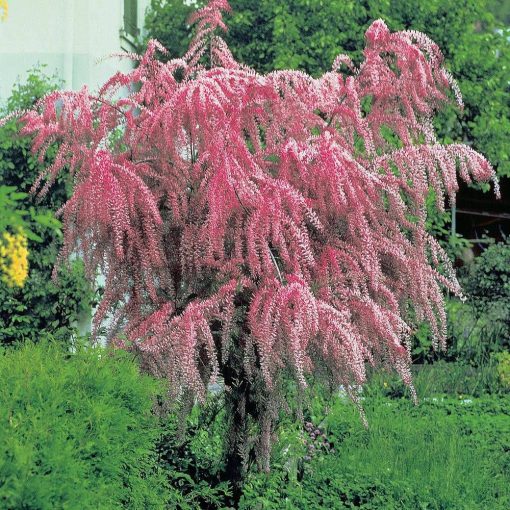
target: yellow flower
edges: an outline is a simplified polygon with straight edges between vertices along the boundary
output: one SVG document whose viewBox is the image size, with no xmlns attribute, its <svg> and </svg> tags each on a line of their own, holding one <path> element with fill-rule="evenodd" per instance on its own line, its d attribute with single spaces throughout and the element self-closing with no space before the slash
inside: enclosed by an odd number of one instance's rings
<svg viewBox="0 0 510 510">
<path fill-rule="evenodd" d="M 22 288 L 28 276 L 28 258 L 27 239 L 21 230 L 14 235 L 7 232 L 3 232 L 3 240 L 0 241 L 0 272 L 3 273 L 1 280 L 10 287 L 16 286 Z"/>
<path fill-rule="evenodd" d="M 6 19 L 8 14 L 8 5 L 7 0 L 0 0 L 0 18 L 2 21 Z"/>
</svg>

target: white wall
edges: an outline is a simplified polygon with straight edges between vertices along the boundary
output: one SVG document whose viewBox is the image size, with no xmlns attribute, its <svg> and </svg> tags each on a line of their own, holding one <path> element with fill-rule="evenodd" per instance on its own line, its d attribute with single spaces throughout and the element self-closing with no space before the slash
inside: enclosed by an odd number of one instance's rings
<svg viewBox="0 0 510 510">
<path fill-rule="evenodd" d="M 123 16 L 124 4 L 123 0 L 9 0 L 9 14 L 7 19 L 0 23 L 0 101 L 5 101 L 17 79 L 26 76 L 27 70 L 38 64 L 47 65 L 46 72 L 50 74 L 56 74 L 64 80 L 64 88 L 77 90 L 86 83 L 93 92 L 110 76 L 117 70 L 126 70 L 131 66 L 127 60 L 123 62 L 116 58 L 104 60 L 98 63 L 99 59 L 120 51 L 122 46 L 126 49 L 130 49 L 125 39 L 121 39 L 120 32 L 123 26 Z M 138 0 L 138 23 L 143 26 L 143 14 L 150 0 Z"/>
</svg>

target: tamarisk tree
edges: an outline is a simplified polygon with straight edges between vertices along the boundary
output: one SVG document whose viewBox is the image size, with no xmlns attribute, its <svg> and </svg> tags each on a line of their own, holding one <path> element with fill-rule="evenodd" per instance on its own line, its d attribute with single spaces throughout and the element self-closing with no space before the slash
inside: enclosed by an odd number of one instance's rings
<svg viewBox="0 0 510 510">
<path fill-rule="evenodd" d="M 109 334 L 115 345 L 136 351 L 146 369 L 169 380 L 174 401 L 204 401 L 209 383 L 221 376 L 225 383 L 224 395 L 229 422 L 227 469 L 237 479 L 252 452 L 266 469 L 276 418 L 286 402 L 282 383 L 290 378 L 303 390 L 311 373 L 348 388 L 365 382 L 367 365 L 393 367 L 411 388 L 409 339 L 416 324 L 427 321 L 436 346 L 445 346 L 444 289 L 461 294 L 450 260 L 426 230 L 426 197 L 433 188 L 440 210 L 448 196 L 453 203 L 459 174 L 465 181 L 494 179 L 494 172 L 485 158 L 465 145 L 440 145 L 436 140 L 432 121 L 436 111 L 453 98 L 462 106 L 459 90 L 444 66 L 439 48 L 423 34 L 412 31 L 390 33 L 383 21 L 375 21 L 367 31 L 363 63 L 356 69 L 347 56 L 337 56 L 330 71 L 315 79 L 299 71 L 279 71 L 262 75 L 235 61 L 217 30 L 225 28 L 221 13 L 230 9 L 226 0 L 213 0 L 190 18 L 197 30 L 186 55 L 162 64 L 154 55 L 165 49 L 152 40 L 143 56 L 128 55 L 138 62 L 134 71 L 115 74 L 94 96 L 85 88 L 78 92 L 52 92 L 23 117 L 24 133 L 34 135 L 33 148 L 42 158 L 50 144 L 59 143 L 58 155 L 33 186 L 44 195 L 60 171 L 69 171 L 74 181 L 74 194 L 61 210 L 66 233 L 61 262 L 77 251 L 82 254 L 91 278 L 100 269 L 106 278 L 104 294 L 95 319 L 96 327 L 111 315 Z M 247 437 L 255 422 L 259 430 L 255 439 Z"/>
</svg>

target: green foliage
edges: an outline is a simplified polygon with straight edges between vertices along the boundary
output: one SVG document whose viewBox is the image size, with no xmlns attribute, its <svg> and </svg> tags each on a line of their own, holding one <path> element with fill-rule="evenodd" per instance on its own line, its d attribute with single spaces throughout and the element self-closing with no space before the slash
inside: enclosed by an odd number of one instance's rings
<svg viewBox="0 0 510 510">
<path fill-rule="evenodd" d="M 34 340 L 50 335 L 63 341 L 69 341 L 75 323 L 83 312 L 91 308 L 92 293 L 84 275 L 82 266 L 77 260 L 63 270 L 58 284 L 51 280 L 51 274 L 61 242 L 60 222 L 55 219 L 54 214 L 63 204 L 68 196 L 67 183 L 60 179 L 49 194 L 41 201 L 35 203 L 34 198 L 28 193 L 39 173 L 49 162 L 40 163 L 30 152 L 30 141 L 19 136 L 17 122 L 13 119 L 0 128 L 0 191 L 0 207 L 9 207 L 10 215 L 2 215 L 2 221 L 23 226 L 29 240 L 29 278 L 22 290 L 0 286 L 0 343 L 5 345 L 27 340 Z M 2 114 L 30 107 L 35 100 L 58 86 L 56 79 L 46 77 L 41 69 L 35 69 L 30 72 L 26 82 L 16 84 Z"/>
<path fill-rule="evenodd" d="M 27 210 L 23 209 L 20 204 L 22 200 L 28 197 L 27 193 L 19 192 L 15 186 L 10 186 L 0 185 L 0 209 L 2 212 L 0 219 L 0 233 L 9 230 L 15 233 L 18 229 L 22 229 L 25 235 L 31 240 L 37 242 L 41 242 L 42 238 L 31 229 L 33 224 L 56 230 L 60 227 L 60 223 L 50 212 L 44 212 L 38 213 L 33 206 Z"/>
<path fill-rule="evenodd" d="M 160 433 L 155 416 L 151 413 L 153 399 L 164 389 L 154 379 L 140 374 L 137 366 L 127 355 L 94 348 L 79 347 L 73 354 L 66 352 L 60 344 L 43 342 L 37 344 L 27 343 L 18 349 L 5 349 L 0 351 L 0 501 L 0 508 L 52 510 L 62 508 L 99 509 L 129 508 L 138 509 L 165 508 L 165 478 L 156 465 L 155 445 Z"/>
<path fill-rule="evenodd" d="M 200 7 L 204 5 L 204 1 L 201 0 L 195 3 L 179 1 L 151 0 L 150 5 L 147 11 L 145 21 L 145 26 L 149 31 L 151 37 L 156 38 L 165 46 L 169 53 L 165 58 L 174 58 L 181 57 L 187 50 L 192 36 L 190 26 L 186 24 L 189 17 L 196 7 Z"/>
<path fill-rule="evenodd" d="M 490 0 L 489 7 L 491 11 L 498 20 L 507 25 L 510 24 L 510 0 Z"/>
<path fill-rule="evenodd" d="M 303 465 L 302 477 L 294 479 L 282 468 L 275 469 L 270 474 L 252 473 L 246 484 L 239 508 L 245 510 L 282 508 L 292 510 L 344 508 L 387 509 L 450 509 L 507 508 L 510 502 L 510 466 L 507 452 L 510 445 L 510 397 L 486 397 L 479 399 L 442 397 L 428 400 L 415 407 L 407 400 L 395 400 L 367 397 L 363 402 L 369 424 L 369 429 L 362 428 L 357 409 L 337 398 L 325 422 L 327 436 L 334 446 L 337 454 L 319 455 Z"/>
<path fill-rule="evenodd" d="M 467 303 L 451 296 L 446 302 L 448 332 L 447 351 L 437 351 L 433 349 L 428 326 L 423 323 L 413 335 L 412 357 L 415 364 L 431 363 L 438 360 L 451 362 L 456 361 L 476 368 L 480 374 L 485 374 L 491 371 L 494 367 L 491 353 L 500 351 L 504 344 L 503 328 L 501 324 L 491 319 L 491 314 L 487 315 L 476 311 L 473 297 Z M 486 383 L 490 386 L 491 382 L 487 379 Z"/>
<path fill-rule="evenodd" d="M 141 374 L 129 354 L 81 346 L 73 353 L 63 350 L 62 344 L 43 342 L 0 351 L 0 459 L 0 507 L 15 510 L 25 508 L 124 508 L 192 510 L 232 509 L 231 489 L 224 479 L 223 442 L 225 419 L 221 396 L 211 396 L 206 408 L 195 407 L 188 418 L 185 431 L 177 415 L 159 418 L 152 412 L 154 400 L 164 394 L 162 383 Z M 414 375 L 419 395 L 427 395 L 418 406 L 413 406 L 397 379 L 377 374 L 361 396 L 370 428 L 363 428 L 357 409 L 344 398 L 331 398 L 325 389 L 311 391 L 312 400 L 305 418 L 311 427 L 303 427 L 289 416 L 283 419 L 277 432 L 279 441 L 272 455 L 272 472 L 263 474 L 252 467 L 245 482 L 239 509 L 287 509 L 297 510 L 343 508 L 385 509 L 505 509 L 510 503 L 510 393 L 474 398 L 458 392 L 475 388 L 476 372 L 461 364 L 443 363 L 422 368 Z M 508 365 L 508 355 L 500 363 Z"/>
<path fill-rule="evenodd" d="M 510 329 L 510 238 L 507 238 L 506 242 L 497 243 L 490 246 L 477 258 L 471 272 L 467 275 L 465 284 L 466 290 L 475 308 L 484 314 L 490 314 L 492 309 L 496 315 L 491 315 L 491 319 L 506 323 Z"/>
<path fill-rule="evenodd" d="M 462 259 L 466 250 L 472 247 L 470 242 L 457 233 L 453 233 L 451 229 L 451 211 L 446 210 L 442 213 L 437 207 L 435 193 L 431 190 L 426 202 L 427 210 L 427 220 L 426 225 L 427 231 L 437 239 L 442 247 L 446 250 L 451 260 Z"/>
<path fill-rule="evenodd" d="M 0 289 L 0 343 L 5 346 L 29 340 L 33 341 L 47 336 L 66 343 L 71 341 L 70 334 L 75 332 L 75 322 L 79 317 L 81 313 L 89 310 L 89 306 L 84 297 L 90 294 L 90 288 L 84 274 L 83 267 L 80 261 L 73 261 L 70 268 L 63 271 L 57 283 L 52 282 L 50 277 L 57 250 L 51 245 L 41 253 L 37 253 L 37 245 L 31 244 L 29 255 L 30 270 L 28 280 L 22 289 L 8 288 L 4 286 Z"/>
<path fill-rule="evenodd" d="M 496 360 L 492 359 L 490 363 L 475 367 L 463 361 L 456 362 L 452 361 L 446 361 L 442 359 L 431 364 L 413 365 L 412 369 L 414 385 L 419 399 L 425 399 L 432 395 L 448 395 L 458 397 L 468 395 L 478 397 L 490 394 L 500 394 L 508 391 L 499 379 Z M 364 389 L 364 394 L 369 397 L 410 398 L 409 388 L 395 374 L 379 373 L 373 373 L 371 377 L 371 382 Z"/>
<path fill-rule="evenodd" d="M 483 309 L 477 301 L 476 296 L 470 296 L 467 302 L 463 303 L 456 299 L 451 299 L 447 304 L 449 331 L 450 340 L 446 360 L 460 360 L 473 366 L 479 368 L 492 364 L 491 354 L 502 350 L 508 343 L 509 339 L 505 331 L 506 327 L 499 319 L 503 311 L 496 306 L 492 311 L 488 305 Z"/>
<path fill-rule="evenodd" d="M 475 364 L 480 360 L 489 361 L 492 353 L 510 349 L 510 238 L 503 243 L 497 243 L 490 246 L 478 257 L 463 279 L 464 286 L 468 297 L 468 302 L 461 321 L 452 319 L 457 328 L 453 335 L 457 340 L 455 348 L 458 352 L 464 351 L 464 357 Z M 460 324 L 464 324 L 464 331 L 458 331 Z M 465 348 L 470 347 L 470 352 Z"/>
<path fill-rule="evenodd" d="M 10 96 L 7 100 L 6 111 L 8 113 L 15 111 L 27 109 L 33 106 L 36 101 L 50 92 L 60 87 L 63 83 L 56 74 L 49 76 L 44 72 L 46 66 L 37 66 L 29 70 L 25 81 L 15 83 Z"/>
<path fill-rule="evenodd" d="M 428 328 L 424 325 L 415 333 L 412 353 L 414 362 L 425 363 L 441 358 L 450 361 L 459 361 L 477 368 L 483 376 L 488 375 L 484 385 L 488 390 L 493 384 L 491 373 L 495 367 L 495 361 L 491 354 L 510 349 L 510 239 L 505 242 L 490 245 L 471 265 L 466 267 L 461 275 L 461 282 L 467 298 L 466 303 L 452 297 L 446 301 L 448 320 L 448 345 L 446 353 L 435 353 L 432 349 Z"/>
<path fill-rule="evenodd" d="M 510 353 L 507 351 L 506 351 L 495 354 L 495 359 L 497 362 L 497 366 L 496 368 L 499 378 L 501 384 L 505 389 L 510 390 Z"/>
<path fill-rule="evenodd" d="M 204 408 L 195 407 L 187 418 L 186 424 L 181 423 L 179 416 L 171 415 L 163 423 L 163 435 L 159 443 L 158 451 L 161 465 L 168 478 L 171 492 L 172 509 L 181 510 L 197 510 L 223 508 L 230 498 L 231 492 L 228 482 L 222 480 L 223 460 L 223 439 L 225 432 L 224 413 L 221 408 L 221 399 L 212 396 L 208 404 Z"/>
</svg>

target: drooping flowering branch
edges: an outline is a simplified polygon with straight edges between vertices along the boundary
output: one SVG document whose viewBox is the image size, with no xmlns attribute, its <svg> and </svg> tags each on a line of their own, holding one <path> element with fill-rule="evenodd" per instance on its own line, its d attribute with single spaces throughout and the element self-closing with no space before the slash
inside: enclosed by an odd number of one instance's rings
<svg viewBox="0 0 510 510">
<path fill-rule="evenodd" d="M 443 66 L 439 48 L 424 35 L 414 32 L 390 33 L 383 21 L 375 21 L 367 31 L 363 64 L 356 69 L 347 57 L 338 56 L 331 71 L 316 79 L 298 71 L 278 71 L 262 76 L 236 62 L 215 29 L 224 27 L 221 11 L 229 8 L 226 0 L 215 0 L 194 15 L 198 30 L 185 57 L 161 63 L 154 56 L 160 45 L 152 41 L 133 72 L 115 74 L 94 98 L 88 91 L 51 93 L 24 117 L 24 133 L 35 134 L 34 149 L 42 158 L 51 142 L 60 141 L 58 156 L 36 185 L 45 193 L 58 173 L 66 169 L 75 178 L 74 194 L 62 211 L 65 228 L 64 258 L 77 248 L 83 253 L 90 276 L 100 267 L 107 279 L 97 323 L 115 309 L 119 345 L 132 346 L 153 371 L 170 379 L 176 396 L 188 391 L 202 399 L 211 379 L 230 370 L 232 344 L 243 350 L 244 376 L 260 379 L 270 395 L 281 370 L 290 367 L 301 387 L 317 366 L 326 367 L 332 380 L 340 384 L 364 383 L 366 363 L 391 365 L 411 385 L 409 340 L 414 324 L 424 320 L 430 324 L 435 344 L 445 345 L 444 289 L 460 294 L 460 288 L 445 252 L 425 231 L 425 198 L 432 187 L 440 204 L 458 190 L 457 173 L 466 181 L 495 179 L 490 163 L 465 145 L 440 146 L 435 137 L 432 119 L 452 92 L 461 105 L 457 86 Z M 121 88 L 130 91 L 123 99 L 114 100 Z M 207 48 L 210 52 L 209 66 L 202 65 Z"/>
</svg>

